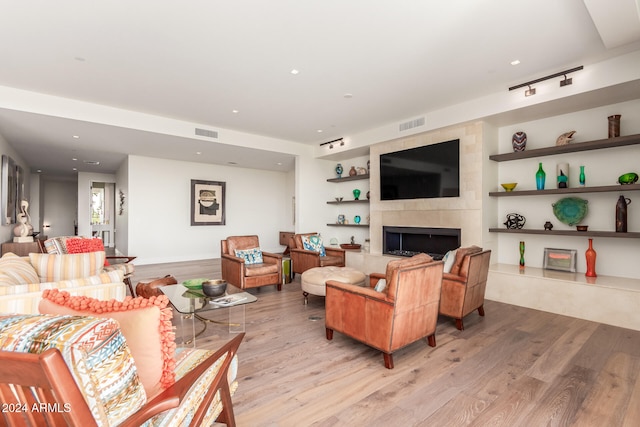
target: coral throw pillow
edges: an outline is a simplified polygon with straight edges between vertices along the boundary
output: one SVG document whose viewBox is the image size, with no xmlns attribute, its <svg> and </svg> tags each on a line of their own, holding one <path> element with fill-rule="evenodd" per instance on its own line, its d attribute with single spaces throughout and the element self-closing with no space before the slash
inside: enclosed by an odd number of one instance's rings
<svg viewBox="0 0 640 427">
<path fill-rule="evenodd" d="M 94 252 L 98 252 L 105 251 L 104 245 L 102 240 L 98 238 L 71 238 L 66 240 L 66 252 L 69 254 L 83 253 Z M 108 267 L 109 262 L 105 259 L 104 265 Z"/>
<path fill-rule="evenodd" d="M 168 299 L 165 295 L 153 296 L 148 299 L 140 297 L 132 298 L 128 295 L 123 302 L 114 300 L 104 301 L 84 296 L 71 296 L 68 292 L 55 289 L 43 291 L 39 309 L 41 314 L 90 316 L 101 318 L 111 318 L 117 321 L 129 347 L 140 379 L 149 399 L 175 382 L 175 337 L 171 321 L 173 314 L 171 308 L 167 307 Z"/>
</svg>

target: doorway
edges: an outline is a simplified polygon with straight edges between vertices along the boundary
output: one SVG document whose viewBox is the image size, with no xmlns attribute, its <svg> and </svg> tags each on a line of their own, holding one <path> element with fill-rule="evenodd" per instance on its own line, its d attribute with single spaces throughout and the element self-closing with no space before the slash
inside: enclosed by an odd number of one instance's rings
<svg viewBox="0 0 640 427">
<path fill-rule="evenodd" d="M 115 245 L 115 183 L 96 182 L 92 182 L 91 187 L 91 199 L 90 220 L 92 237 L 97 237 L 102 239 L 105 247 L 113 248 Z"/>
</svg>

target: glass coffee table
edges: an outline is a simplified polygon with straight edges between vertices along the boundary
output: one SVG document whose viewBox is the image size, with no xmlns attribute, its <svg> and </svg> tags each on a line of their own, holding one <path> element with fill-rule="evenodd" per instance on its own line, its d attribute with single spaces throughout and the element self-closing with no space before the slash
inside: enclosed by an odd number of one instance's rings
<svg viewBox="0 0 640 427">
<path fill-rule="evenodd" d="M 181 284 L 162 286 L 160 290 L 168 297 L 171 304 L 180 315 L 181 327 L 183 331 L 187 329 L 191 332 L 191 339 L 183 338 L 183 345 L 195 344 L 195 339 L 206 331 L 208 323 L 215 323 L 229 326 L 229 333 L 238 333 L 245 332 L 245 305 L 257 301 L 257 297 L 230 284 L 227 285 L 227 289 L 224 295 L 220 297 L 211 297 L 205 296 L 201 289 L 197 290 L 188 288 Z M 228 318 L 225 322 L 205 317 L 207 313 L 221 309 L 228 309 Z M 196 332 L 196 319 L 203 324 L 202 330 Z M 190 321 L 190 327 L 184 325 L 184 320 Z"/>
</svg>

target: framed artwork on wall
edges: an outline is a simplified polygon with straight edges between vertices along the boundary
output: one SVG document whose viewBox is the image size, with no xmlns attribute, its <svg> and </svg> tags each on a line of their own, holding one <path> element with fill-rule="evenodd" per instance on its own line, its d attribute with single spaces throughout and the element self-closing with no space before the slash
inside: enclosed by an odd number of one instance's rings
<svg viewBox="0 0 640 427">
<path fill-rule="evenodd" d="M 215 181 L 191 180 L 191 225 L 225 225 L 225 191 L 226 183 Z"/>
<path fill-rule="evenodd" d="M 18 193 L 17 170 L 16 165 L 13 159 L 6 155 L 2 155 L 1 174 L 1 206 L 2 224 L 5 225 L 16 223 L 16 215 L 18 207 Z"/>
<path fill-rule="evenodd" d="M 573 249 L 566 249 L 544 248 L 544 255 L 543 268 L 545 269 L 572 272 L 576 272 L 576 258 L 577 250 Z"/>
</svg>

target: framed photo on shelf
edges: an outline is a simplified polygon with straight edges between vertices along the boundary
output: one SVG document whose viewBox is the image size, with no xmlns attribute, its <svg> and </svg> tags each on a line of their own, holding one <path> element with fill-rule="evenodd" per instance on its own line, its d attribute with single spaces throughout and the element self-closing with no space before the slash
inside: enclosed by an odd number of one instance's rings
<svg viewBox="0 0 640 427">
<path fill-rule="evenodd" d="M 226 183 L 215 181 L 191 180 L 191 226 L 202 225 L 225 225 L 225 191 Z"/>
<path fill-rule="evenodd" d="M 543 269 L 554 270 L 569 272 L 576 272 L 576 260 L 577 250 L 573 249 L 544 248 L 544 254 Z"/>
</svg>

